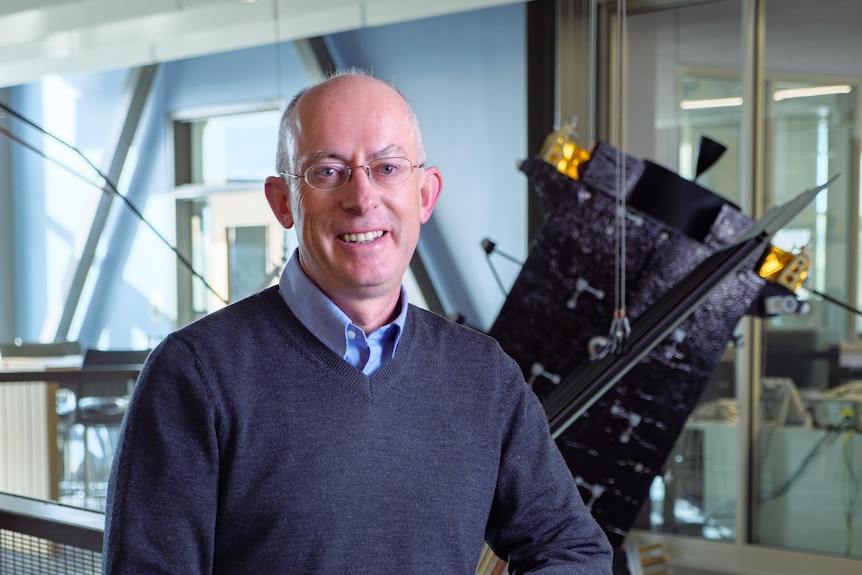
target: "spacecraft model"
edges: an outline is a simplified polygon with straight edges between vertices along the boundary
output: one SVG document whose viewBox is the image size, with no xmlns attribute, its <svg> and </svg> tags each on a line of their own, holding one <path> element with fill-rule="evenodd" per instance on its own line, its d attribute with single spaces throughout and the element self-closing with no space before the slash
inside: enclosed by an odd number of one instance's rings
<svg viewBox="0 0 862 575">
<path fill-rule="evenodd" d="M 743 315 L 768 315 L 764 301 L 776 297 L 795 300 L 793 291 L 808 270 L 803 257 L 778 251 L 768 243 L 774 233 L 789 222 L 825 185 L 810 190 L 756 222 L 719 195 L 656 164 L 635 159 L 606 144 L 597 144 L 587 157 L 582 151 L 564 153 L 560 140 L 541 155 L 524 161 L 520 166 L 541 198 L 546 216 L 526 260 L 489 332 L 520 365 L 525 377 L 543 403 L 552 432 L 587 505 L 616 548 L 620 548 L 648 498 L 651 481 L 662 472 L 666 460 Z M 721 153 L 708 141 L 697 172 L 705 171 Z"/>
</svg>

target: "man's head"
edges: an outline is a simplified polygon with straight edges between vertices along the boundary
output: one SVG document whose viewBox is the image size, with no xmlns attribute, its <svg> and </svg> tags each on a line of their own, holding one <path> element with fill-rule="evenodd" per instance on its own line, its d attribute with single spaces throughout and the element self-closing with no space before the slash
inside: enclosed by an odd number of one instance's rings
<svg viewBox="0 0 862 575">
<path fill-rule="evenodd" d="M 297 118 L 296 110 L 299 100 L 310 90 L 315 87 L 311 87 L 299 91 L 291 100 L 282 116 L 279 130 L 277 147 L 276 164 L 277 173 L 298 173 L 295 155 L 296 148 Z M 400 92 L 398 92 L 407 107 L 412 130 L 416 141 L 417 157 L 417 163 L 421 165 L 425 163 L 426 159 L 424 145 L 418 120 L 413 109 Z M 373 77 L 358 69 L 353 68 L 346 71 L 336 73 L 320 85 L 342 76 L 358 76 L 373 79 Z M 398 91 L 394 86 L 390 86 L 393 90 Z"/>
<path fill-rule="evenodd" d="M 301 264 L 308 277 L 343 310 L 372 301 L 392 303 L 397 300 L 403 275 L 415 249 L 421 224 L 427 221 L 439 196 L 441 185 L 440 171 L 433 167 L 423 167 L 424 152 L 415 115 L 401 94 L 388 84 L 362 74 L 350 73 L 336 76 L 302 92 L 291 102 L 282 121 L 277 162 L 279 171 L 287 174 L 282 178 L 270 177 L 266 183 L 266 195 L 274 214 L 285 228 L 296 226 Z M 372 180 L 364 167 L 382 158 L 406 158 L 404 182 L 387 184 L 385 175 L 401 161 L 382 162 L 377 180 Z M 312 172 L 326 178 L 338 173 L 346 166 L 350 169 L 350 179 L 337 189 L 321 190 L 309 185 L 309 180 L 318 187 L 326 187 L 319 180 L 305 177 L 310 167 L 321 166 Z"/>
</svg>

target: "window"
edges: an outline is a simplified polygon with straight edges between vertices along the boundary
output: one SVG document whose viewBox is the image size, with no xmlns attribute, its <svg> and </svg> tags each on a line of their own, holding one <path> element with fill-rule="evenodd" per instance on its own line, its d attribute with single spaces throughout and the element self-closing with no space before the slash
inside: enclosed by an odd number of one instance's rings
<svg viewBox="0 0 862 575">
<path fill-rule="evenodd" d="M 218 111 L 177 117 L 174 123 L 175 179 L 177 186 L 175 194 L 178 247 L 191 265 L 191 269 L 180 261 L 177 272 L 178 296 L 178 324 L 183 325 L 229 302 L 236 301 L 277 280 L 293 239 L 274 219 L 264 196 L 263 180 L 275 172 L 274 162 L 280 113 L 277 109 Z M 196 278 L 190 269 L 201 276 Z"/>
</svg>

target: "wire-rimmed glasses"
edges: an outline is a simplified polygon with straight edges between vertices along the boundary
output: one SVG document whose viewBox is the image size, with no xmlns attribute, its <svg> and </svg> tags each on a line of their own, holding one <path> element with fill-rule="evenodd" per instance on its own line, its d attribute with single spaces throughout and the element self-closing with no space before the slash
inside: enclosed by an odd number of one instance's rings
<svg viewBox="0 0 862 575">
<path fill-rule="evenodd" d="M 283 172 L 279 174 L 285 179 L 290 178 L 294 180 L 302 179 L 312 188 L 322 191 L 331 191 L 343 187 L 351 178 L 355 169 L 360 168 L 364 169 L 369 179 L 382 186 L 392 186 L 402 183 L 408 179 L 415 168 L 422 168 L 421 164 L 417 165 L 407 158 L 401 157 L 387 157 L 374 160 L 365 165 L 350 166 L 342 162 L 329 162 L 317 163 L 310 166 L 300 175 Z"/>
</svg>

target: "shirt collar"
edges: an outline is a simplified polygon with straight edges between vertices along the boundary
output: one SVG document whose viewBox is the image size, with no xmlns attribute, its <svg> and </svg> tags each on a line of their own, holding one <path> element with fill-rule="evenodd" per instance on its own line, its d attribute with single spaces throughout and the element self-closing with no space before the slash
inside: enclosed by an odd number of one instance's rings
<svg viewBox="0 0 862 575">
<path fill-rule="evenodd" d="M 295 250 L 285 267 L 280 279 L 279 286 L 280 294 L 287 305 L 304 326 L 316 337 L 340 357 L 346 358 L 348 349 L 348 330 L 362 331 L 307 277 L 299 262 L 298 250 Z M 402 284 L 399 302 L 400 309 L 397 317 L 390 323 L 379 328 L 367 336 L 370 345 L 379 339 L 370 335 L 382 333 L 393 338 L 391 354 L 393 358 L 405 324 L 408 307 L 407 293 Z M 384 357 L 383 364 L 392 358 Z"/>
</svg>

